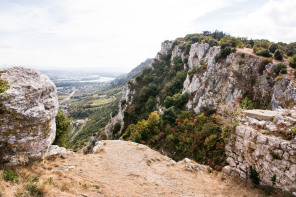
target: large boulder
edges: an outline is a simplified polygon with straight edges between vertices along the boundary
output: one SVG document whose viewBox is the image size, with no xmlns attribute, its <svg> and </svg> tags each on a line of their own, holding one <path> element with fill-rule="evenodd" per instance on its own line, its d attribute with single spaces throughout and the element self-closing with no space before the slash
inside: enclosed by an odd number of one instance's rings
<svg viewBox="0 0 296 197">
<path fill-rule="evenodd" d="M 15 67 L 9 69 L 0 76 L 3 79 L 9 82 L 10 88 L 3 93 L 0 93 L 0 162 L 15 164 L 24 163 L 28 162 L 32 158 L 41 158 L 44 153 L 53 142 L 55 138 L 56 132 L 55 117 L 58 110 L 58 101 L 56 88 L 53 82 L 45 75 L 35 70 L 19 67 Z"/>
</svg>

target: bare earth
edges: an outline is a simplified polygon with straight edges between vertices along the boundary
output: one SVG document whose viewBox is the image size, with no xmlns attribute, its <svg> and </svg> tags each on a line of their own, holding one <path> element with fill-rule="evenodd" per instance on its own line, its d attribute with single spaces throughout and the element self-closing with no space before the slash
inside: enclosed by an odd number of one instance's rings
<svg viewBox="0 0 296 197">
<path fill-rule="evenodd" d="M 217 196 L 237 197 L 242 196 L 263 196 L 261 190 L 254 189 L 252 186 L 243 181 L 228 176 L 222 173 L 210 173 L 206 171 L 186 171 L 184 167 L 186 165 L 184 161 L 179 162 L 176 164 L 169 158 L 145 146 L 131 142 L 121 141 L 103 141 L 104 145 L 94 154 L 85 155 L 76 153 L 44 161 L 46 163 L 38 162 L 25 168 L 21 167 L 17 169 L 20 176 L 22 184 L 0 182 L 5 187 L 2 187 L 3 196 L 15 196 L 17 188 L 22 189 L 26 179 L 32 175 L 40 175 L 39 183 L 43 188 L 46 196 L 62 197 L 63 196 L 81 196 L 94 197 L 98 196 L 123 197 L 146 197 L 162 196 L 173 197 L 183 197 L 192 196 L 196 197 Z M 67 166 L 75 166 L 75 168 L 67 171 L 58 169 L 58 167 L 64 167 Z M 53 180 L 50 184 L 48 182 L 49 178 Z"/>
</svg>

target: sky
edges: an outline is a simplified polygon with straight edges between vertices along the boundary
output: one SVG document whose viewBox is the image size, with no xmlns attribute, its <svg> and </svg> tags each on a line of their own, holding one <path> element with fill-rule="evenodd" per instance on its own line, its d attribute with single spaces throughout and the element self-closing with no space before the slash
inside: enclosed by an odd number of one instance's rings
<svg viewBox="0 0 296 197">
<path fill-rule="evenodd" d="M 190 33 L 200 33 L 206 30 L 213 31 L 220 30 L 232 35 L 257 39 L 268 39 L 275 42 L 281 41 L 288 43 L 296 41 L 296 0 L 290 0 L 153 0 L 32 0 L 0 0 L 0 68 L 6 68 L 12 66 L 22 66 L 45 70 L 61 70 L 95 72 L 107 72 L 126 73 L 148 58 L 154 58 L 160 49 L 161 42 L 165 40 L 172 40 Z"/>
</svg>

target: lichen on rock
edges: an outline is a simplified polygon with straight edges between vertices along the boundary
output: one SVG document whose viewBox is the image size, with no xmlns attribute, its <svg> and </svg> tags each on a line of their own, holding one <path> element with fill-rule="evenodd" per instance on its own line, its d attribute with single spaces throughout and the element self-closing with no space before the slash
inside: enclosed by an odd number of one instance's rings
<svg viewBox="0 0 296 197">
<path fill-rule="evenodd" d="M 46 150 L 53 142 L 56 134 L 55 118 L 58 108 L 58 102 L 56 88 L 53 82 L 45 75 L 33 69 L 28 69 L 20 67 L 14 67 L 1 74 L 1 78 L 9 83 L 10 87 L 5 92 L 0 94 L 0 156 L 1 162 L 14 164 L 25 163 L 31 158 L 40 158 Z"/>
</svg>

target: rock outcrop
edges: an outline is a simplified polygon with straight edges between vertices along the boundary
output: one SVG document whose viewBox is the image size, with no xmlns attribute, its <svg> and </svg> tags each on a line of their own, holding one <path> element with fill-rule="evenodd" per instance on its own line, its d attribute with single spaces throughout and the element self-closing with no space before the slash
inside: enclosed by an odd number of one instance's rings
<svg viewBox="0 0 296 197">
<path fill-rule="evenodd" d="M 119 105 L 119 109 L 118 113 L 115 117 L 110 120 L 110 123 L 107 124 L 105 128 L 105 135 L 106 133 L 107 137 L 112 136 L 114 127 L 117 124 L 121 125 L 120 126 L 120 130 L 116 132 L 120 135 L 124 126 L 124 120 L 123 122 L 124 117 L 124 113 L 127 107 L 127 106 L 131 104 L 133 100 L 133 96 L 135 93 L 134 89 L 133 91 L 130 84 L 128 82 L 123 88 L 122 93 L 122 97 L 120 100 Z M 131 80 L 133 81 L 134 84 L 135 82 L 135 80 Z"/>
<path fill-rule="evenodd" d="M 4 163 L 8 162 L 14 164 L 24 163 L 33 158 L 40 158 L 47 149 L 53 142 L 55 138 L 56 130 L 55 118 L 58 108 L 58 102 L 56 88 L 53 82 L 45 75 L 35 70 L 19 67 L 15 67 L 9 69 L 1 75 L 1 78 L 9 82 L 10 88 L 0 95 L 0 157 Z"/>
<path fill-rule="evenodd" d="M 226 148 L 226 152 L 228 156 L 227 161 L 230 165 L 223 168 L 223 172 L 246 179 L 250 179 L 250 169 L 256 170 L 260 179 L 260 184 L 267 185 L 282 189 L 291 192 L 296 192 L 296 186 L 295 182 L 296 178 L 296 140 L 285 140 L 281 137 L 277 137 L 282 128 L 283 132 L 288 132 L 296 122 L 296 110 L 287 110 L 279 112 L 266 111 L 264 114 L 263 111 L 255 110 L 250 110 L 246 112 L 245 123 L 237 126 L 234 133 L 230 134 Z M 271 121 L 269 117 L 274 117 Z M 271 126 L 276 129 L 271 130 Z M 285 125 L 289 123 L 289 127 Z"/>
<path fill-rule="evenodd" d="M 189 67 L 195 66 L 197 71 L 194 73 L 188 74 L 184 84 L 183 93 L 187 92 L 192 95 L 192 99 L 187 103 L 187 108 L 194 110 L 197 114 L 209 110 L 216 110 L 220 104 L 228 104 L 237 102 L 246 96 L 254 102 L 255 107 L 260 108 L 272 109 L 273 110 L 283 108 L 292 108 L 296 102 L 296 90 L 295 83 L 286 77 L 275 81 L 274 73 L 269 73 L 266 69 L 262 75 L 258 71 L 261 62 L 260 58 L 247 54 L 242 57 L 240 52 L 232 53 L 224 60 L 217 62 L 213 61 L 220 48 L 216 47 L 207 48 L 204 44 L 196 44 L 191 47 L 189 59 L 188 58 Z M 274 63 L 265 66 L 268 67 L 275 67 Z M 205 58 L 200 59 L 200 55 Z"/>
</svg>

